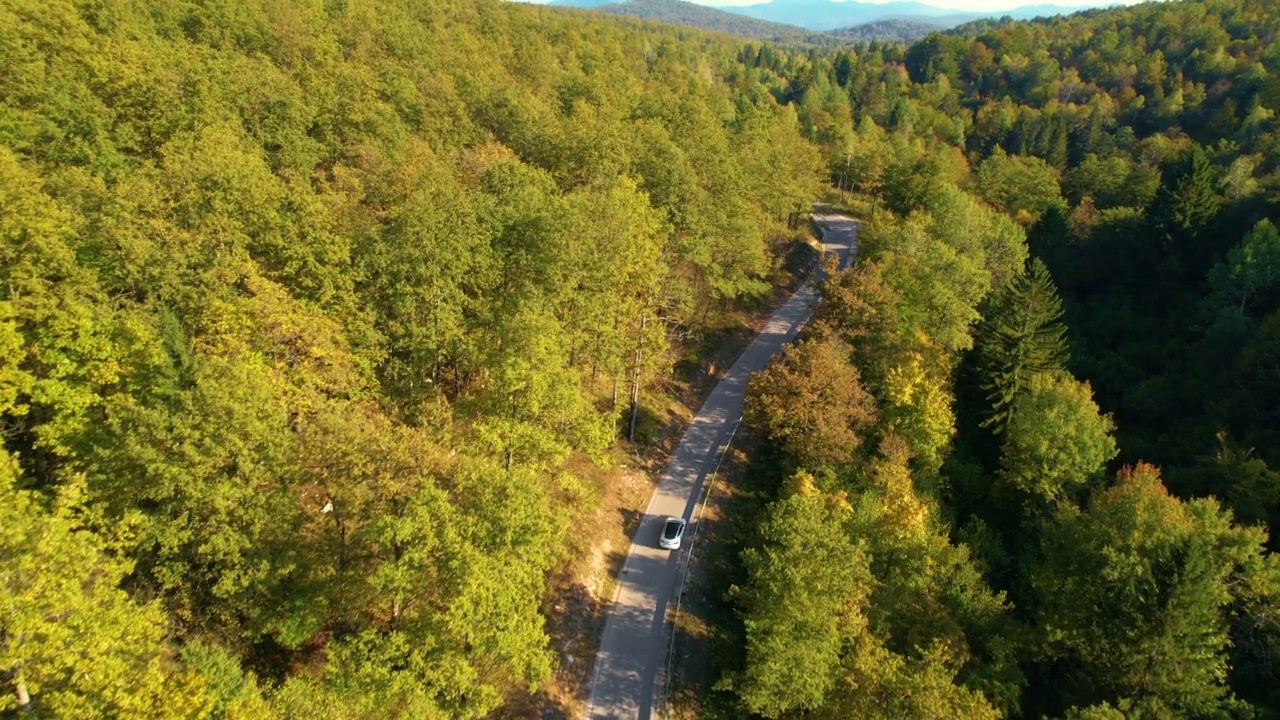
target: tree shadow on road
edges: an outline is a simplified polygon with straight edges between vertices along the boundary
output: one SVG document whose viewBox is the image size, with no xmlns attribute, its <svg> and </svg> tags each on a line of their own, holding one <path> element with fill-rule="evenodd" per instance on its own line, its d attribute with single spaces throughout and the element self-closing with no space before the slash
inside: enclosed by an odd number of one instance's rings
<svg viewBox="0 0 1280 720">
<path fill-rule="evenodd" d="M 740 552 L 754 542 L 759 515 L 778 492 L 779 458 L 754 434 L 746 431 L 726 457 L 701 519 L 688 585 L 682 602 L 675 648 L 675 681 L 670 690 L 672 719 L 736 718 L 742 715 L 732 691 L 715 689 L 717 683 L 739 670 L 745 632 L 729 593 L 729 587 L 746 582 Z"/>
</svg>

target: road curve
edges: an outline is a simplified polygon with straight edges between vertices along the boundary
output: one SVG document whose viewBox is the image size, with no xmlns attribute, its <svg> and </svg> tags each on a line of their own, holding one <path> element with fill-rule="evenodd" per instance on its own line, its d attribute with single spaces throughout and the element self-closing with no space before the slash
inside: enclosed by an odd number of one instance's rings
<svg viewBox="0 0 1280 720">
<path fill-rule="evenodd" d="M 806 284 L 771 315 L 767 325 L 719 382 L 687 428 L 666 469 L 633 538 L 633 543 L 617 581 L 617 593 L 606 622 L 594 669 L 587 712 L 590 720 L 623 719 L 649 720 L 655 713 L 655 687 L 665 659 L 665 622 L 668 603 L 675 591 L 679 553 L 659 549 L 657 543 L 665 515 L 691 518 L 707 476 L 713 472 L 720 450 L 728 441 L 742 411 L 747 381 L 752 374 L 764 368 L 783 345 L 793 340 L 811 314 L 818 297 L 812 284 Z M 842 268 L 847 266 L 856 242 L 858 225 L 847 217 L 814 213 L 814 219 L 823 230 L 824 252 L 838 254 Z"/>
</svg>

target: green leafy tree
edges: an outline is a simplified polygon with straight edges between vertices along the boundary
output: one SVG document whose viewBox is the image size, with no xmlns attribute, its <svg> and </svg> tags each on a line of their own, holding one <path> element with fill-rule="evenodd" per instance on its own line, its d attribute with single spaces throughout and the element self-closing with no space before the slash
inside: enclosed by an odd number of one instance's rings
<svg viewBox="0 0 1280 720">
<path fill-rule="evenodd" d="M 1042 501 L 1050 502 L 1084 485 L 1103 470 L 1105 464 L 1118 453 L 1112 434 L 1114 426 L 1110 416 L 1101 414 L 1093 398 L 1089 384 L 1077 381 L 1065 373 L 1044 372 L 1029 377 L 1025 390 L 1014 400 L 1012 415 L 1004 431 L 1001 462 L 1002 478 L 1012 487 Z"/>
<path fill-rule="evenodd" d="M 927 82 L 940 75 L 948 77 L 953 83 L 959 84 L 960 66 L 963 53 L 966 48 L 964 43 L 944 33 L 934 32 L 922 40 L 913 44 L 905 56 L 905 64 L 913 80 L 918 83 Z"/>
<path fill-rule="evenodd" d="M 1074 202 L 1081 203 L 1085 197 L 1090 197 L 1099 209 L 1118 207 L 1146 207 L 1154 198 L 1159 187 L 1159 175 L 1157 171 L 1142 164 L 1136 164 L 1123 155 L 1101 156 L 1089 153 L 1080 164 L 1067 172 L 1063 187 Z"/>
<path fill-rule="evenodd" d="M 0 665 L 6 677 L 6 692 L 0 696 L 0 712 L 28 715 L 37 718 L 116 717 L 169 719 L 206 717 L 207 700 L 198 678 L 177 664 L 166 644 L 166 619 L 158 605 L 138 605 L 119 588 L 130 567 L 106 555 L 98 538 L 77 526 L 71 507 L 60 504 L 47 513 L 36 494 L 17 489 L 17 465 L 7 453 L 0 456 L 0 594 L 5 613 L 0 618 Z"/>
<path fill-rule="evenodd" d="M 824 718 L 841 718 L 854 717 L 878 720 L 907 720 L 924 717 L 958 720 L 964 719 L 995 720 L 1003 716 L 981 693 L 956 682 L 956 672 L 949 647 L 941 644 L 921 649 L 917 657 L 906 657 L 887 651 L 883 646 L 863 640 L 845 662 L 845 672 L 830 704 L 811 715 Z"/>
<path fill-rule="evenodd" d="M 871 583 L 866 557 L 846 533 L 843 525 L 851 509 L 843 496 L 826 494 L 815 488 L 813 478 L 802 471 L 790 479 L 787 494 L 772 507 L 760 529 L 761 546 L 743 551 L 748 581 L 737 593 L 747 637 L 745 666 L 734 684 L 744 708 L 772 719 L 789 713 L 820 708 L 838 681 L 843 648 L 850 637 L 857 635 L 866 623 L 863 606 Z"/>
<path fill-rule="evenodd" d="M 324 539 L 310 563 L 314 580 L 341 590 L 327 595 L 328 613 L 343 625 L 363 629 L 341 640 L 325 676 L 331 682 L 360 689 L 357 697 L 341 700 L 358 717 L 364 708 L 393 707 L 430 716 L 477 717 L 493 710 L 501 700 L 500 686 L 538 683 L 550 674 L 546 635 L 538 606 L 559 535 L 543 489 L 527 471 L 508 472 L 490 461 L 452 457 L 421 430 L 392 425 L 366 408 L 348 408 L 366 413 L 356 423 L 334 412 L 306 428 L 307 447 L 313 458 L 307 477 L 317 490 L 307 531 Z"/>
<path fill-rule="evenodd" d="M 257 362 L 199 358 L 184 380 L 188 388 L 178 388 L 170 395 L 139 399 L 117 394 L 108 405 L 108 418 L 94 434 L 94 464 L 87 469 L 88 488 L 99 501 L 93 506 L 95 522 L 103 533 L 125 545 L 138 564 L 136 571 L 149 587 L 164 596 L 172 613 L 189 627 L 217 629 L 238 640 L 273 631 L 290 621 L 274 608 L 274 599 L 294 570 L 289 534 L 296 528 L 300 510 L 297 497 L 288 491 L 297 445 L 289 429 L 281 389 L 268 381 Z"/>
<path fill-rule="evenodd" d="M 969 248 L 957 248 L 933 232 L 927 216 L 916 215 L 903 221 L 890 223 L 867 232 L 862 240 L 865 252 L 881 264 L 884 280 L 901 298 L 894 312 L 901 336 L 917 339 L 922 335 L 925 341 L 951 353 L 972 347 L 971 326 L 981 318 L 976 307 L 990 290 L 990 274 L 985 266 L 986 256 Z"/>
<path fill-rule="evenodd" d="M 1121 702 L 1119 709 L 1108 702 L 1105 702 L 1083 708 L 1072 707 L 1064 716 L 1064 720 L 1125 720 L 1129 717 L 1123 710 L 1129 708 L 1129 703 Z"/>
<path fill-rule="evenodd" d="M 954 185 L 945 184 L 928 201 L 927 208 L 931 221 L 931 230 L 937 237 L 968 257 L 979 258 L 990 275 L 990 287 L 1001 288 L 1022 272 L 1027 260 L 1026 232 L 1011 219 L 985 206 L 977 198 L 962 191 Z"/>
<path fill-rule="evenodd" d="M 896 157 L 886 167 L 882 184 L 882 191 L 886 207 L 901 215 L 906 215 L 925 204 L 939 185 L 941 178 L 941 163 L 935 156 L 927 154 L 919 154 L 906 150 L 899 150 Z"/>
<path fill-rule="evenodd" d="M 1224 683 L 1228 668 L 1229 627 L 1228 609 L 1233 601 L 1233 589 L 1257 558 L 1264 537 L 1258 530 L 1237 528 L 1212 499 L 1183 503 L 1167 493 L 1154 467 L 1141 465 L 1120 472 L 1116 486 L 1095 492 L 1086 511 L 1067 514 L 1045 532 L 1041 570 L 1029 578 L 1035 590 L 1035 613 L 1044 630 L 1047 651 L 1063 660 L 1066 670 L 1060 693 L 1076 706 L 1122 698 L 1165 708 L 1174 714 L 1205 715 L 1226 709 L 1229 700 Z"/>
<path fill-rule="evenodd" d="M 580 223 L 579 236 L 586 240 L 574 246 L 578 254 L 577 286 L 561 300 L 568 326 L 578 329 L 569 365 L 580 367 L 590 366 L 590 384 L 602 371 L 611 379 L 614 412 L 619 409 L 618 388 L 623 386 L 630 401 L 629 437 L 633 436 L 641 389 L 668 369 L 667 321 L 663 316 L 664 280 L 671 272 L 665 261 L 664 223 L 632 181 L 624 179 L 576 193 L 569 198 L 569 210 Z"/>
<path fill-rule="evenodd" d="M 821 152 L 807 136 L 833 141 L 849 135 L 851 97 L 803 54 L 768 45 L 738 63 L 738 48 L 703 34 L 498 4 L 355 2 L 335 7 L 256 0 L 178 5 L 15 1 L 0 4 L 0 432 L 21 470 L 0 535 L 10 532 L 2 570 L 57 569 L 51 596 L 20 596 L 49 643 L 6 645 L 0 671 L 5 692 L 20 660 L 35 715 L 71 717 L 474 717 L 493 714 L 552 675 L 544 609 L 566 522 L 595 501 L 597 473 L 579 467 L 608 460 L 627 395 L 636 403 L 669 375 L 676 352 L 747 300 L 767 298 L 787 216 L 806 207 L 820 188 Z M 777 83 L 806 64 L 815 96 L 793 105 Z M 901 81 L 876 76 L 887 100 L 928 121 Z M 273 680 L 267 699 L 241 664 Z M 50 499 L 63 497 L 76 511 L 43 511 Z M 166 676 L 173 697 L 153 689 Z M 80 632 L 83 648 L 63 647 Z"/>
<path fill-rule="evenodd" d="M 374 313 L 383 342 L 379 372 L 387 396 L 395 397 L 410 418 L 416 415 L 424 402 L 448 386 L 443 383 L 473 369 L 478 360 L 471 336 L 483 309 L 481 298 L 488 295 L 494 282 L 495 264 L 486 230 L 480 224 L 468 198 L 448 168 L 435 158 L 419 159 L 420 168 L 402 168 L 400 172 L 414 176 L 404 198 L 390 211 L 391 217 L 385 229 L 375 230 L 354 248 L 364 306 Z"/>
<path fill-rule="evenodd" d="M 938 371 L 948 367 L 947 363 L 929 359 L 914 350 L 888 370 L 884 379 L 884 401 L 883 408 L 884 426 L 889 432 L 901 435 L 911 447 L 913 454 L 922 470 L 933 474 L 941 467 L 955 432 L 955 414 L 952 407 L 954 400 L 944 376 Z"/>
<path fill-rule="evenodd" d="M 886 669 L 910 667 L 935 679 L 911 689 L 919 698 L 903 697 L 908 707 L 913 703 L 942 701 L 988 714 L 994 712 L 988 703 L 1005 708 L 1016 707 L 1022 681 L 1011 642 L 1005 636 L 1009 608 L 1002 593 L 992 591 L 966 546 L 953 544 L 927 495 L 915 489 L 927 479 L 927 471 L 913 470 L 909 446 L 900 436 L 886 435 L 867 470 L 868 489 L 858 496 L 849 527 L 852 537 L 868 550 L 875 582 L 868 612 L 876 643 L 882 643 L 888 653 Z M 857 691 L 862 706 L 881 696 Z M 891 669 L 880 682 L 891 684 L 902 682 Z M 876 653 L 873 644 L 858 648 Z"/>
<path fill-rule="evenodd" d="M 1240 316 L 1245 316 L 1246 305 L 1258 295 L 1274 288 L 1280 280 L 1280 231 L 1268 220 L 1264 219 L 1252 228 L 1237 245 L 1229 251 L 1224 261 L 1214 266 L 1210 272 L 1209 283 L 1219 301 L 1234 308 Z"/>
<path fill-rule="evenodd" d="M 754 198 L 767 220 L 774 222 L 787 217 L 789 213 L 807 209 L 822 186 L 821 180 L 826 174 L 825 163 L 815 147 L 804 141 L 801 135 L 795 108 L 789 105 L 774 108 L 767 105 L 751 106 L 739 102 L 732 143 L 739 157 L 739 164 L 750 197 Z"/>
<path fill-rule="evenodd" d="M 864 116 L 857 127 L 856 134 L 842 154 L 838 152 L 833 158 L 832 171 L 833 177 L 843 177 L 844 186 L 857 190 L 878 200 L 885 178 L 887 166 L 893 160 L 893 149 L 886 134 L 870 116 Z"/>
<path fill-rule="evenodd" d="M 182 664 L 199 676 L 209 700 L 205 713 L 202 717 L 206 720 L 276 720 L 279 715 L 266 699 L 254 675 L 243 671 L 237 658 L 222 647 L 199 641 L 192 641 L 182 647 L 180 654 Z"/>
<path fill-rule="evenodd" d="M 1056 170 L 1043 160 L 1033 157 L 1008 156 L 1002 149 L 998 148 L 979 165 L 977 175 L 978 187 L 983 197 L 1001 210 L 1013 216 L 1026 226 L 1032 224 L 1049 208 L 1063 203 Z"/>
<path fill-rule="evenodd" d="M 1237 689 L 1241 698 L 1260 708 L 1273 707 L 1277 699 L 1277 662 L 1280 645 L 1280 577 L 1280 557 L 1272 553 L 1257 552 L 1258 546 L 1250 538 L 1247 555 L 1244 559 L 1231 587 L 1233 600 L 1229 615 L 1231 641 L 1229 678 L 1233 689 Z"/>
<path fill-rule="evenodd" d="M 101 403 L 104 387 L 120 381 L 120 354 L 111 337 L 118 323 L 92 270 L 77 262 L 75 244 L 78 219 L 73 209 L 49 194 L 39 173 L 19 162 L 19 156 L 7 147 L 0 147 L 0 203 L 7 209 L 0 219 L 0 297 L 5 321 L 13 333 L 8 341 L 18 341 L 18 354 L 6 358 L 10 402 L 0 416 L 9 444 L 26 468 L 26 481 L 47 486 L 58 482 L 65 462 L 93 418 L 92 411 Z"/>
</svg>

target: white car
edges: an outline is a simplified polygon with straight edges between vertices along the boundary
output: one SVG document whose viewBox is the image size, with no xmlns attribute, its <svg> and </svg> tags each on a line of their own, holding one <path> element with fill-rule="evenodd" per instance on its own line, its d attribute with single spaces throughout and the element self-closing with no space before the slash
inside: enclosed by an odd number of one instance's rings
<svg viewBox="0 0 1280 720">
<path fill-rule="evenodd" d="M 659 546 L 664 549 L 677 550 L 681 547 L 682 540 L 686 526 L 686 521 L 680 518 L 674 517 L 668 517 L 665 522 L 663 528 L 659 541 Z"/>
</svg>

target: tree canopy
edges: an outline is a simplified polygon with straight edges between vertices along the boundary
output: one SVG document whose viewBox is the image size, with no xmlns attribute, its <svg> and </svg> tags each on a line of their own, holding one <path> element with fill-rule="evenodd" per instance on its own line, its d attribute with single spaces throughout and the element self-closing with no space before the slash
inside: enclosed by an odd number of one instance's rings
<svg viewBox="0 0 1280 720">
<path fill-rule="evenodd" d="M 830 176 L 862 223 L 857 265 L 828 279 L 808 338 L 838 338 L 877 411 L 844 465 L 777 461 L 777 450 L 795 459 L 766 416 L 752 415 L 761 432 L 760 472 L 773 474 L 773 502 L 785 502 L 791 473 L 810 471 L 822 493 L 843 497 L 852 506 L 844 532 L 868 560 L 874 587 L 863 603 L 867 632 L 835 651 L 849 673 L 810 691 L 794 715 L 848 717 L 1271 717 L 1280 707 L 1275 689 L 1275 523 L 1280 521 L 1276 398 L 1280 318 L 1275 270 L 1280 156 L 1280 12 L 1262 0 L 1145 3 L 1027 21 L 981 20 L 907 44 L 869 42 L 850 48 L 774 54 L 755 78 L 795 105 L 807 136 L 822 147 Z M 756 390 L 760 398 L 795 397 L 807 380 L 774 372 Z M 760 672 L 758 655 L 745 655 L 730 680 Z M 743 562 L 744 589 L 763 583 L 761 567 Z M 737 610 L 748 628 L 762 611 L 739 598 Z M 753 710 L 735 681 L 737 709 Z M 764 546 L 747 538 L 744 560 Z"/>
<path fill-rule="evenodd" d="M 567 519 L 593 502 L 592 465 L 607 465 L 642 407 L 661 394 L 690 338 L 713 322 L 709 315 L 762 300 L 794 236 L 787 221 L 815 197 L 825 171 L 792 106 L 735 84 L 741 44 L 726 37 L 504 2 L 169 2 L 13 1 L 0 8 L 0 397 L 4 618 L 0 623 L 0 713 L 20 708 L 35 717 L 484 717 L 534 692 L 555 670 L 546 624 L 550 572 L 564 562 Z"/>
</svg>

